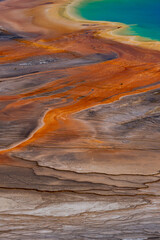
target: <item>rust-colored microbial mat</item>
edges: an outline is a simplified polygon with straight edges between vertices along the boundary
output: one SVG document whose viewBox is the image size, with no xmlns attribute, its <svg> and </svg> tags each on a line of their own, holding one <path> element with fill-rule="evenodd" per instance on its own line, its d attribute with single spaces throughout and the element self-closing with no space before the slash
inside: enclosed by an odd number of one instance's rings
<svg viewBox="0 0 160 240">
<path fill-rule="evenodd" d="M 160 240 L 160 47 L 159 42 L 135 41 L 126 37 L 119 37 L 110 33 L 122 26 L 105 22 L 92 22 L 71 16 L 71 11 L 69 5 L 74 1 L 66 0 L 5 0 L 0 2 L 0 240 L 107 240 Z"/>
</svg>

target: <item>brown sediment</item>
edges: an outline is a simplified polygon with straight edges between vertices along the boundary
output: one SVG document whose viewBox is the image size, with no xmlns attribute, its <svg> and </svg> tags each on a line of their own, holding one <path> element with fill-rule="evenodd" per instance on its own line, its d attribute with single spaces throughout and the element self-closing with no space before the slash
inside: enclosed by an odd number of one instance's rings
<svg viewBox="0 0 160 240">
<path fill-rule="evenodd" d="M 67 17 L 64 9 L 70 1 L 64 0 L 60 1 L 35 1 L 5 0 L 0 3 L 0 19 L 2 28 L 0 38 L 0 131 L 0 214 L 4 216 L 1 222 L 1 239 L 19 239 L 19 235 L 28 240 L 28 231 L 34 239 L 79 239 L 136 239 L 140 238 L 145 239 L 160 237 L 159 224 L 159 197 L 160 165 L 159 161 L 160 151 L 159 143 L 160 137 L 159 131 L 160 75 L 160 53 L 155 45 L 150 49 L 120 42 L 117 38 L 111 39 L 104 33 L 116 27 L 105 23 L 93 23 Z"/>
</svg>

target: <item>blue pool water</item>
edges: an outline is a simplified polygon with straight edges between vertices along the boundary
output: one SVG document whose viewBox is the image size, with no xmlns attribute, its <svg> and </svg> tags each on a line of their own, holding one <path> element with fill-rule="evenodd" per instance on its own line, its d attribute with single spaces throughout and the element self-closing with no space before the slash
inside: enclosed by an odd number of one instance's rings
<svg viewBox="0 0 160 240">
<path fill-rule="evenodd" d="M 89 20 L 119 22 L 129 25 L 128 29 L 125 33 L 125 35 L 136 35 L 148 38 L 155 40 L 160 40 L 160 0 L 84 0 L 75 8 L 75 12 L 79 15 Z"/>
</svg>

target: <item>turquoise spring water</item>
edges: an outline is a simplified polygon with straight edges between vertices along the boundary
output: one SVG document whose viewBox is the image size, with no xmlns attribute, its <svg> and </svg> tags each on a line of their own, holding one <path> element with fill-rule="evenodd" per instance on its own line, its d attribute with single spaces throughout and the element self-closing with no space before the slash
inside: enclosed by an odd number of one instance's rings
<svg viewBox="0 0 160 240">
<path fill-rule="evenodd" d="M 84 0 L 75 8 L 75 12 L 79 15 L 88 20 L 103 21 L 120 22 L 129 25 L 129 27 L 126 31 L 120 34 L 129 35 L 135 35 L 148 38 L 154 40 L 160 40 L 160 0 Z"/>
</svg>

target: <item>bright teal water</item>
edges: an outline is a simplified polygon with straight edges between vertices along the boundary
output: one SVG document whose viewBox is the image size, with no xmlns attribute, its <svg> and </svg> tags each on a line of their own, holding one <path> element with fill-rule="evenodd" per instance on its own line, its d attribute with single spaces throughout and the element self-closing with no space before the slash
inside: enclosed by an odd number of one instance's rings
<svg viewBox="0 0 160 240">
<path fill-rule="evenodd" d="M 124 23 L 130 25 L 126 35 L 136 35 L 149 38 L 155 40 L 160 40 L 160 0 L 84 0 L 75 10 L 77 14 L 89 20 L 107 21 Z"/>
</svg>

